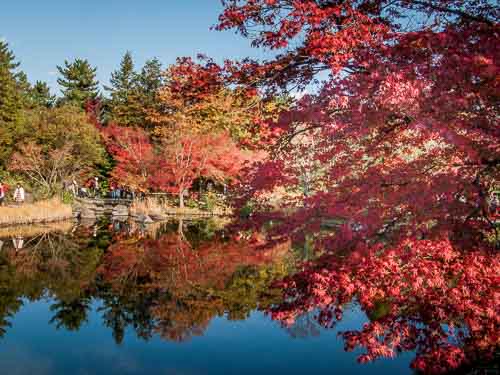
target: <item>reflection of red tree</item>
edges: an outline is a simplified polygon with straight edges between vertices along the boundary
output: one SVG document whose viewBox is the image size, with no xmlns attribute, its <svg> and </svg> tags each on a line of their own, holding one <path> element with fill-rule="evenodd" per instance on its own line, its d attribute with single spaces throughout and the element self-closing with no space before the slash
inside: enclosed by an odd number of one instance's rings
<svg viewBox="0 0 500 375">
<path fill-rule="evenodd" d="M 112 285 L 114 290 L 120 292 L 130 291 L 130 287 L 139 288 L 144 291 L 160 291 L 160 295 L 151 307 L 151 313 L 156 319 L 155 331 L 163 338 L 182 342 L 193 336 L 202 334 L 214 316 L 220 316 L 225 312 L 222 300 L 210 295 L 210 290 L 223 290 L 239 267 L 253 265 L 258 266 L 270 264 L 288 251 L 288 245 L 283 245 L 269 250 L 255 251 L 253 244 L 244 242 L 223 242 L 216 240 L 202 244 L 194 248 L 178 233 L 169 233 L 156 240 L 147 239 L 137 240 L 120 240 L 109 247 L 99 271 L 104 280 Z"/>
<path fill-rule="evenodd" d="M 253 244 L 233 241 L 229 242 L 211 241 L 194 248 L 177 233 L 169 233 L 156 240 L 147 239 L 141 240 L 124 240 L 111 245 L 106 254 L 100 270 L 105 280 L 119 286 L 122 281 L 129 280 L 146 279 L 160 283 L 167 282 L 178 290 L 188 289 L 193 285 L 207 286 L 222 288 L 237 268 L 243 265 L 258 265 L 269 264 L 287 251 L 287 244 L 268 250 L 256 251 Z"/>
<path fill-rule="evenodd" d="M 342 318 L 342 305 L 356 298 L 369 315 L 384 305 L 386 310 L 358 331 L 343 332 L 347 351 L 363 346 L 367 352 L 359 357 L 360 363 L 383 357 L 392 357 L 401 351 L 416 350 L 416 357 L 411 366 L 426 372 L 442 373 L 476 359 L 490 356 L 499 345 L 500 295 L 497 288 L 500 275 L 500 258 L 478 250 L 464 254 L 454 249 L 448 240 L 406 240 L 400 246 L 380 252 L 381 247 L 374 246 L 353 253 L 344 260 L 330 256 L 324 258 L 322 264 L 284 282 L 284 286 L 290 301 L 272 311 L 273 318 L 280 320 L 286 325 L 291 325 L 299 315 L 319 308 L 318 322 L 324 326 L 330 326 Z"/>
</svg>

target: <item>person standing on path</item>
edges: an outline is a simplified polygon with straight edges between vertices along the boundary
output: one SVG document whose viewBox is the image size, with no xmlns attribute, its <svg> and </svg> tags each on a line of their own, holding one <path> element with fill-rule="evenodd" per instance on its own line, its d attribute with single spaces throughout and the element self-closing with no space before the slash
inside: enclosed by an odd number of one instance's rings
<svg viewBox="0 0 500 375">
<path fill-rule="evenodd" d="M 94 177 L 93 186 L 94 192 L 94 196 L 95 198 L 99 198 L 100 194 L 100 188 L 99 181 L 98 177 Z"/>
<path fill-rule="evenodd" d="M 73 179 L 71 185 L 71 192 L 74 197 L 77 197 L 79 192 L 79 189 L 78 184 L 75 179 Z"/>
<path fill-rule="evenodd" d="M 24 203 L 25 197 L 25 192 L 23 187 L 19 184 L 18 183 L 15 191 L 14 194 L 14 201 L 19 205 L 23 203 Z"/>
</svg>

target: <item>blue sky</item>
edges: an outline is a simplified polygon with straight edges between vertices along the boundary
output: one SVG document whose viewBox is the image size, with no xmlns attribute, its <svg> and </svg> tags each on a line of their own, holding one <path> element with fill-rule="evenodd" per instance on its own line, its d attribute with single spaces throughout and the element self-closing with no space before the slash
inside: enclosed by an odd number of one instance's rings
<svg viewBox="0 0 500 375">
<path fill-rule="evenodd" d="M 210 30 L 210 26 L 214 25 L 222 8 L 219 0 L 38 0 L 11 0 L 3 2 L 0 14 L 0 38 L 7 40 L 21 63 L 21 67 L 28 75 L 30 81 L 41 80 L 46 81 L 59 94 L 56 81 L 56 65 L 62 65 L 65 59 L 86 58 L 94 65 L 98 67 L 98 77 L 101 83 L 107 84 L 110 72 L 116 69 L 123 54 L 128 50 L 132 52 L 137 66 L 142 66 L 145 60 L 157 56 L 165 65 L 172 63 L 179 56 L 194 56 L 198 53 L 204 53 L 220 61 L 224 58 L 240 58 L 246 56 L 264 58 L 264 52 L 250 47 L 249 41 L 231 32 L 219 32 Z"/>
</svg>

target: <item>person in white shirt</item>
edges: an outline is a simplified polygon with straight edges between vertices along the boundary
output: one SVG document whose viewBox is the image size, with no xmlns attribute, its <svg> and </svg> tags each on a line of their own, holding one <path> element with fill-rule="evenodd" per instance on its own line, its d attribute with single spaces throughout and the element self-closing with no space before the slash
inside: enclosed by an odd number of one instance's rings
<svg viewBox="0 0 500 375">
<path fill-rule="evenodd" d="M 25 197 L 25 192 L 23 187 L 19 184 L 18 183 L 14 193 L 14 200 L 18 205 L 24 203 Z"/>
<path fill-rule="evenodd" d="M 78 185 L 75 179 L 73 179 L 70 187 L 72 195 L 75 197 L 79 196 L 78 195 Z"/>
</svg>

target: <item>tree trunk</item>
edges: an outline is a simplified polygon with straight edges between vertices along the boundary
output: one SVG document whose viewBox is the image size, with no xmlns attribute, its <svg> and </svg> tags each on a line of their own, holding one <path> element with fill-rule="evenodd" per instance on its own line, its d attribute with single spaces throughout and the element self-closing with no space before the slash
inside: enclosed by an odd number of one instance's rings
<svg viewBox="0 0 500 375">
<path fill-rule="evenodd" d="M 184 190 L 181 190 L 179 194 L 179 206 L 182 210 L 184 207 Z"/>
</svg>

